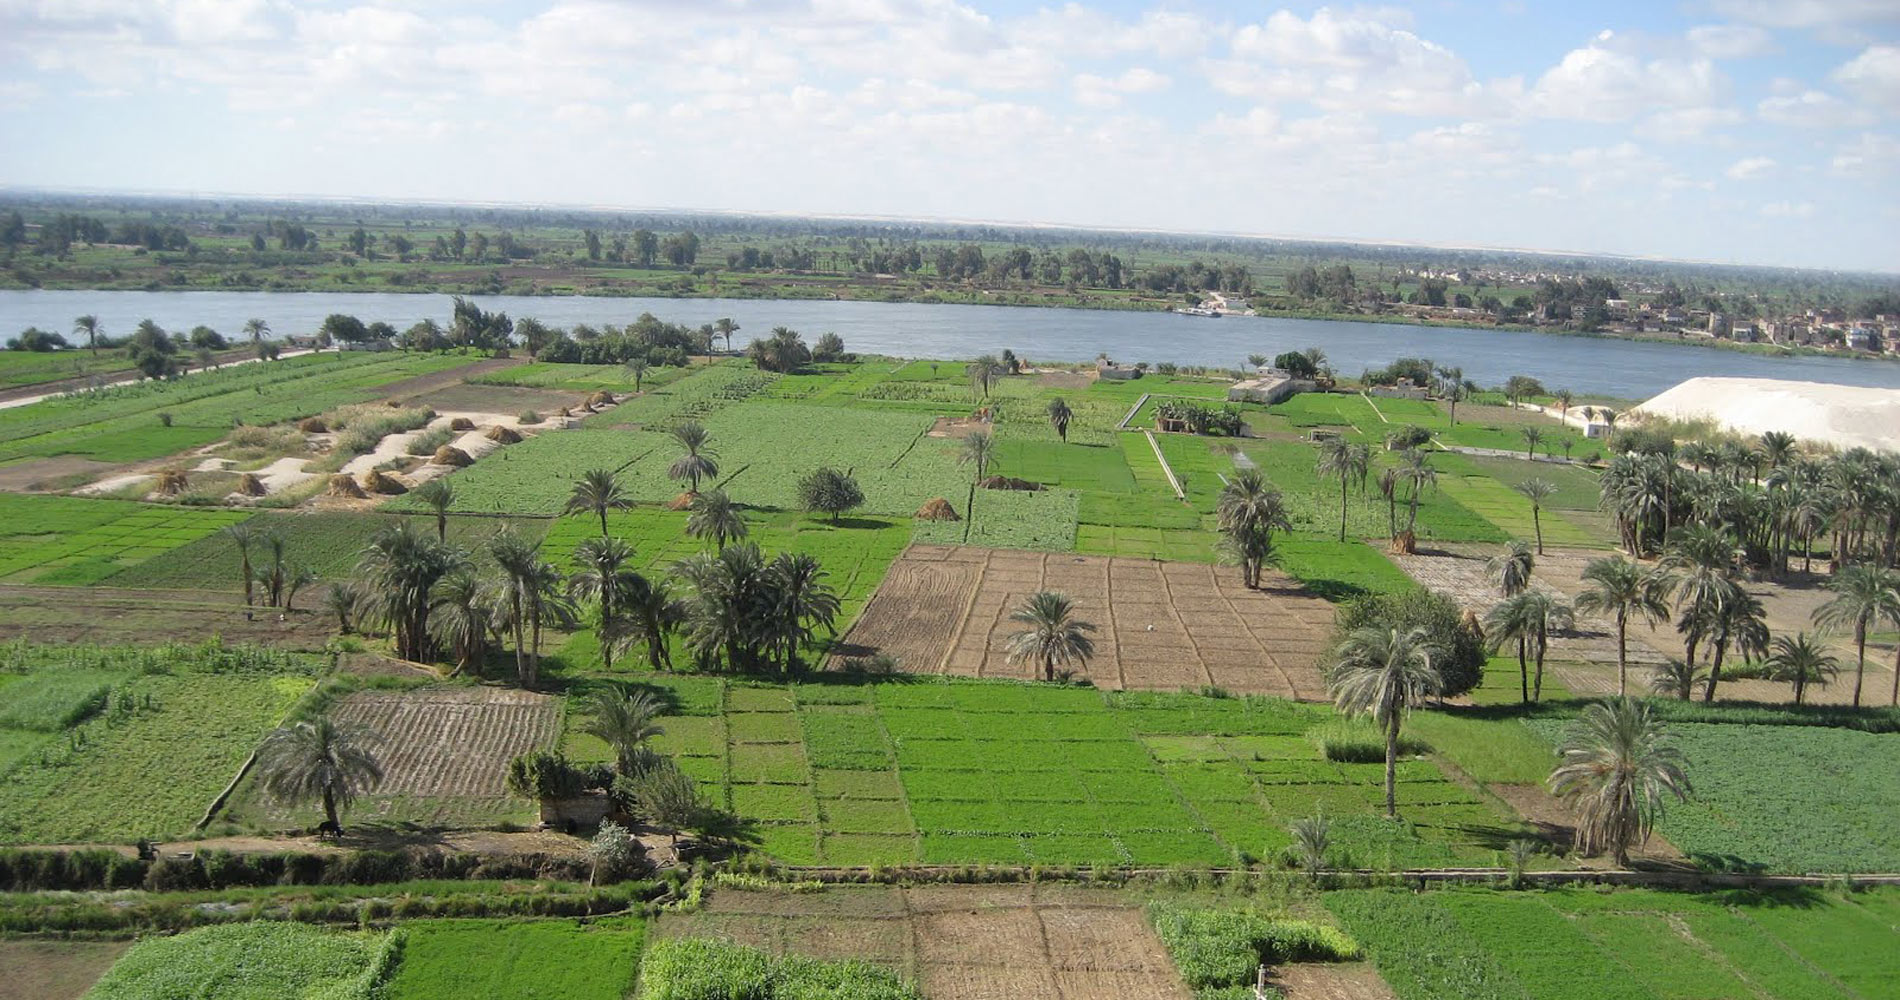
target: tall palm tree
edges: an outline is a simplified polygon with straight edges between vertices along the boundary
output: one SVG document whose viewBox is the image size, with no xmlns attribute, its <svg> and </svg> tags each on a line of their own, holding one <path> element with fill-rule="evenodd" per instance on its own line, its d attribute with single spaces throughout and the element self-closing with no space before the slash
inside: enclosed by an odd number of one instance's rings
<svg viewBox="0 0 1900 1000">
<path fill-rule="evenodd" d="M 1084 666 L 1095 653 L 1094 642 L 1087 634 L 1096 631 L 1094 624 L 1075 618 L 1073 601 L 1064 594 L 1051 591 L 1039 591 L 1026 598 L 1010 615 L 1011 620 L 1025 626 L 1006 638 L 1007 661 L 1015 666 L 1027 662 L 1041 665 L 1044 680 L 1053 682 L 1058 664 Z"/>
<path fill-rule="evenodd" d="M 264 789 L 274 800 L 296 806 L 315 799 L 321 802 L 326 818 L 326 829 L 340 831 L 339 809 L 347 808 L 357 797 L 373 788 L 383 778 L 383 770 L 374 750 L 381 738 L 364 727 L 338 724 L 326 716 L 273 730 L 260 745 L 255 763 Z"/>
<path fill-rule="evenodd" d="M 490 645 L 490 635 L 498 629 L 497 605 L 502 599 L 496 588 L 464 564 L 445 576 L 431 589 L 429 627 L 432 638 L 446 648 L 456 662 L 451 676 L 478 671 L 486 659 Z"/>
<path fill-rule="evenodd" d="M 271 333 L 271 328 L 266 320 L 259 318 L 250 318 L 243 324 L 243 331 L 251 340 L 253 347 L 261 345 L 263 339 Z"/>
<path fill-rule="evenodd" d="M 1048 403 L 1047 414 L 1052 426 L 1057 431 L 1061 441 L 1066 444 L 1066 434 L 1073 416 L 1073 412 L 1067 403 L 1060 396 Z"/>
<path fill-rule="evenodd" d="M 1805 690 L 1809 684 L 1827 685 L 1838 674 L 1840 667 L 1839 659 L 1828 651 L 1824 643 L 1803 631 L 1792 638 L 1785 635 L 1775 637 L 1773 653 L 1765 662 L 1769 670 L 1768 679 L 1791 683 L 1796 705 L 1803 705 Z"/>
<path fill-rule="evenodd" d="M 683 604 L 682 624 L 686 644 L 703 667 L 713 665 L 722 653 L 731 669 L 745 669 L 754 666 L 765 643 L 764 625 L 769 621 L 774 602 L 764 559 L 757 544 L 749 541 L 733 544 L 715 553 L 700 553 L 678 562 L 674 574 L 688 583 L 689 597 Z"/>
<path fill-rule="evenodd" d="M 995 442 L 989 431 L 977 430 L 964 437 L 958 463 L 974 465 L 977 482 L 984 479 L 989 465 L 995 456 Z"/>
<path fill-rule="evenodd" d="M 1678 627 L 1685 637 L 1685 659 L 1692 667 L 1696 665 L 1698 645 L 1707 634 L 1707 627 L 1718 620 L 1718 610 L 1724 603 L 1736 600 L 1742 592 L 1732 577 L 1740 554 L 1733 540 L 1722 529 L 1703 525 L 1693 525 L 1681 531 L 1666 549 L 1658 565 L 1659 578 L 1667 582 L 1680 617 Z"/>
<path fill-rule="evenodd" d="M 98 317 L 90 314 L 77 317 L 74 323 L 73 332 L 76 336 L 83 334 L 86 338 L 87 345 L 92 354 L 96 356 L 98 349 L 98 341 L 102 328 Z"/>
<path fill-rule="evenodd" d="M 668 638 L 686 619 L 685 607 L 674 596 L 665 580 L 657 577 L 651 578 L 635 573 L 630 576 L 617 602 L 616 613 L 610 625 L 603 628 L 603 646 L 611 642 L 619 652 L 638 644 L 646 646 L 650 668 L 657 671 L 671 668 Z"/>
<path fill-rule="evenodd" d="M 1322 478 L 1338 477 L 1341 489 L 1339 541 L 1344 542 L 1347 537 L 1348 491 L 1349 483 L 1366 475 L 1371 461 L 1370 451 L 1362 446 L 1351 444 L 1338 437 L 1322 442 L 1316 472 Z"/>
<path fill-rule="evenodd" d="M 618 597 L 628 586 L 632 571 L 629 565 L 634 555 L 632 547 L 622 539 L 603 537 L 588 537 L 576 547 L 574 560 L 577 568 L 567 581 L 569 594 L 577 600 L 592 600 L 597 602 L 600 623 L 604 627 L 615 619 Z M 611 670 L 613 651 L 610 644 L 602 642 L 604 667 Z"/>
<path fill-rule="evenodd" d="M 446 531 L 447 515 L 455 500 L 455 489 L 447 478 L 435 478 L 421 485 L 412 494 L 430 508 L 434 517 L 438 541 L 446 543 Z"/>
<path fill-rule="evenodd" d="M 450 572 L 463 564 L 464 556 L 437 539 L 417 530 L 410 520 L 397 520 L 375 531 L 358 562 L 357 576 L 366 586 L 372 617 L 389 624 L 394 638 L 397 657 L 417 661 L 428 661 L 436 647 L 429 626 L 432 587 Z"/>
<path fill-rule="evenodd" d="M 569 608 L 560 592 L 562 577 L 554 567 L 540 558 L 540 543 L 527 541 L 508 527 L 496 534 L 489 542 L 489 554 L 501 571 L 500 601 L 507 611 L 503 623 L 510 633 L 515 649 L 518 679 L 523 686 L 531 687 L 538 682 L 540 640 L 544 625 L 550 621 L 558 622 L 566 618 Z"/>
<path fill-rule="evenodd" d="M 1599 508 L 1615 516 L 1624 549 L 1633 557 L 1642 558 L 1652 528 L 1660 526 L 1666 538 L 1674 464 L 1668 457 L 1622 454 L 1614 457 L 1601 481 Z"/>
<path fill-rule="evenodd" d="M 716 320 L 713 325 L 716 333 L 724 339 L 726 350 L 730 354 L 732 336 L 740 329 L 740 325 L 729 318 L 722 317 Z"/>
<path fill-rule="evenodd" d="M 1467 395 L 1465 378 L 1461 367 L 1440 367 L 1437 371 L 1441 381 L 1440 393 L 1449 405 L 1449 426 L 1456 427 L 1456 407 L 1459 401 Z"/>
<path fill-rule="evenodd" d="M 1560 404 L 1561 419 L 1567 423 L 1568 411 L 1575 397 L 1573 392 L 1568 389 L 1563 389 L 1554 394 L 1554 398 Z"/>
<path fill-rule="evenodd" d="M 222 531 L 237 548 L 240 562 L 240 572 L 243 579 L 246 610 L 248 616 L 254 603 L 254 578 L 251 554 L 251 545 L 260 537 L 258 531 L 245 521 L 225 526 Z"/>
<path fill-rule="evenodd" d="M 746 537 L 748 529 L 736 506 L 723 490 L 714 489 L 694 496 L 690 505 L 690 513 L 685 528 L 687 534 L 696 538 L 712 541 L 716 549 L 723 549 L 731 542 Z"/>
<path fill-rule="evenodd" d="M 1535 558 L 1529 543 L 1520 539 L 1509 542 L 1506 551 L 1488 560 L 1486 566 L 1487 574 L 1505 598 L 1513 597 L 1529 589 L 1532 582 Z"/>
<path fill-rule="evenodd" d="M 1515 485 L 1516 490 L 1528 498 L 1531 502 L 1536 543 L 1536 553 L 1541 556 L 1545 553 L 1541 533 L 1541 506 L 1559 491 L 1555 483 L 1539 478 L 1534 478 Z"/>
<path fill-rule="evenodd" d="M 607 515 L 610 510 L 627 510 L 635 506 L 632 498 L 626 493 L 612 470 L 600 468 L 585 472 L 573 485 L 563 509 L 563 515 L 593 514 L 598 517 L 602 538 L 608 535 Z"/>
<path fill-rule="evenodd" d="M 1541 685 L 1551 632 L 1574 627 L 1574 614 L 1567 604 L 1542 591 L 1527 589 L 1493 607 L 1485 618 L 1484 625 L 1494 651 L 1509 641 L 1516 641 L 1521 679 L 1521 698 L 1524 703 L 1541 700 Z M 1531 674 L 1528 663 L 1534 659 L 1535 675 Z"/>
<path fill-rule="evenodd" d="M 1408 503 L 1409 509 L 1407 534 L 1415 533 L 1417 515 L 1422 492 L 1425 487 L 1435 485 L 1437 480 L 1435 468 L 1431 464 L 1429 455 L 1421 449 L 1413 448 L 1402 452 L 1400 468 L 1401 477 L 1410 483 Z"/>
<path fill-rule="evenodd" d="M 1796 455 L 1797 440 L 1792 434 L 1781 431 L 1768 431 L 1761 434 L 1760 441 L 1763 452 L 1770 467 L 1778 469 L 1788 464 Z"/>
<path fill-rule="evenodd" d="M 1396 520 L 1396 505 L 1399 485 L 1402 474 L 1398 467 L 1385 467 L 1378 478 L 1378 486 L 1381 496 L 1388 502 L 1388 539 L 1397 537 Z"/>
<path fill-rule="evenodd" d="M 1274 490 L 1259 469 L 1245 469 L 1237 472 L 1223 488 L 1217 499 L 1216 510 L 1217 525 L 1228 553 L 1241 567 L 1244 586 L 1256 590 L 1259 586 L 1262 569 L 1273 557 L 1273 531 L 1292 531 L 1290 518 L 1280 493 Z"/>
<path fill-rule="evenodd" d="M 710 435 L 702 425 L 695 421 L 686 421 L 672 429 L 672 435 L 684 450 L 684 454 L 674 461 L 668 470 L 668 476 L 675 480 L 685 480 L 689 482 L 689 493 L 697 495 L 699 482 L 703 479 L 715 478 L 718 474 L 717 455 L 709 446 Z"/>
<path fill-rule="evenodd" d="M 993 355 L 985 355 L 966 365 L 966 375 L 970 378 L 973 388 L 979 392 L 982 398 L 988 399 L 992 388 L 1007 370 L 1001 361 Z"/>
<path fill-rule="evenodd" d="M 644 355 L 638 355 L 628 359 L 622 363 L 623 367 L 633 380 L 635 393 L 639 393 L 642 389 L 644 376 L 650 367 L 650 363 Z"/>
<path fill-rule="evenodd" d="M 1627 627 L 1633 615 L 1651 626 L 1669 616 L 1664 581 L 1624 558 L 1613 555 L 1591 561 L 1581 575 L 1587 587 L 1577 596 L 1576 609 L 1587 614 L 1609 615 L 1615 621 L 1618 641 L 1619 696 L 1627 695 Z"/>
<path fill-rule="evenodd" d="M 1712 619 L 1701 627 L 1709 638 L 1712 656 L 1704 691 L 1705 701 L 1712 702 L 1722 676 L 1721 672 L 1727 650 L 1733 645 L 1739 657 L 1759 659 L 1767 655 L 1770 635 L 1766 623 L 1765 609 L 1759 600 L 1737 584 L 1732 597 L 1714 606 L 1710 611 Z"/>
<path fill-rule="evenodd" d="M 1521 429 L 1520 433 L 1527 445 L 1527 459 L 1535 460 L 1535 450 L 1544 438 L 1543 430 L 1538 427 L 1532 426 Z"/>
<path fill-rule="evenodd" d="M 1871 624 L 1878 619 L 1900 617 L 1900 573 L 1861 562 L 1841 568 L 1829 584 L 1836 596 L 1813 611 L 1813 622 L 1824 630 L 1835 631 L 1850 627 L 1853 631 L 1858 653 L 1852 705 L 1860 707 L 1865 670 L 1867 633 Z"/>
<path fill-rule="evenodd" d="M 768 568 L 774 600 L 771 640 L 777 645 L 782 669 L 789 674 L 796 662 L 798 649 L 813 640 L 819 627 L 831 632 L 840 609 L 839 597 L 826 581 L 826 574 L 814 557 L 806 553 L 782 553 L 774 559 Z"/>
<path fill-rule="evenodd" d="M 1610 852 L 1617 867 L 1628 868 L 1630 847 L 1647 839 L 1668 795 L 1684 800 L 1691 790 L 1682 756 L 1659 721 L 1653 719 L 1647 704 L 1621 697 L 1613 701 L 1587 705 L 1580 719 L 1569 728 L 1559 749 L 1561 762 L 1548 779 L 1552 792 L 1570 804 L 1577 814 L 1577 848 L 1587 855 Z"/>
<path fill-rule="evenodd" d="M 583 731 L 607 744 L 615 753 L 617 771 L 627 776 L 634 773 L 639 753 L 651 738 L 662 735 L 665 730 L 655 721 L 661 708 L 646 691 L 628 693 L 614 689 L 599 691 L 588 703 L 589 717 Z"/>
<path fill-rule="evenodd" d="M 1396 819 L 1396 762 L 1399 732 L 1404 715 L 1441 691 L 1442 679 L 1432 660 L 1440 654 L 1422 627 L 1403 632 L 1396 628 L 1363 627 L 1349 634 L 1335 651 L 1327 679 L 1337 710 L 1350 715 L 1371 715 L 1385 735 L 1385 803 L 1388 818 Z"/>
</svg>

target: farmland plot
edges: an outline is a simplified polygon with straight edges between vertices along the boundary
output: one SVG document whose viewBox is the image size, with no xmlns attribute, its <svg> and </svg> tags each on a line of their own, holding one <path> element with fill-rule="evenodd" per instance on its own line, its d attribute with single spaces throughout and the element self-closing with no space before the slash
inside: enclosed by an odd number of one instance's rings
<svg viewBox="0 0 1900 1000">
<path fill-rule="evenodd" d="M 90 1000 L 148 1000 L 173 997 L 209 1000 L 279 1000 L 286 997 L 329 997 L 338 1000 L 366 1000 L 379 984 L 378 953 L 391 945 L 385 933 L 332 931 L 295 923 L 258 922 L 201 928 L 173 937 L 151 937 L 132 947 L 85 996 Z"/>
<path fill-rule="evenodd" d="M 476 514 L 557 515 L 571 492 L 573 482 L 590 469 L 621 471 L 648 456 L 665 455 L 663 462 L 672 461 L 671 438 L 651 431 L 581 429 L 540 434 L 501 450 L 447 478 L 455 490 L 454 512 Z M 388 510 L 414 512 L 427 509 L 420 500 L 407 495 L 385 505 Z"/>
<path fill-rule="evenodd" d="M 248 512 L 160 506 L 118 501 L 0 494 L 0 582 L 60 585 L 92 584 L 132 566 L 137 566 L 251 516 Z"/>
<path fill-rule="evenodd" d="M 401 963 L 381 995 L 389 1000 L 449 1000 L 456 997 L 487 998 L 544 998 L 564 1000 L 621 1000 L 631 985 L 643 942 L 645 925 L 637 918 L 612 918 L 586 923 L 570 921 L 439 920 L 404 922 L 406 936 Z"/>
<path fill-rule="evenodd" d="M 288 561 L 315 571 L 322 580 L 347 578 L 354 571 L 369 540 L 377 530 L 399 519 L 392 515 L 363 512 L 262 512 L 245 522 L 257 533 L 283 538 Z M 233 591 L 242 590 L 240 560 L 234 540 L 218 531 L 169 552 L 163 559 L 152 559 L 113 574 L 105 582 L 116 587 Z M 511 523 L 519 534 L 532 538 L 544 529 L 546 521 L 454 515 L 448 520 L 448 540 L 464 549 L 479 550 L 496 531 Z M 412 516 L 408 519 L 430 534 L 435 530 L 432 516 Z"/>
</svg>

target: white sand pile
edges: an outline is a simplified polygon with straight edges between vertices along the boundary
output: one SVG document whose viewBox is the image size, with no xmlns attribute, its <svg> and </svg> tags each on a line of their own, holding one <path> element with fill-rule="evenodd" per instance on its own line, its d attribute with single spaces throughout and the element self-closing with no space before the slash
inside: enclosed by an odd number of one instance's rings
<svg viewBox="0 0 1900 1000">
<path fill-rule="evenodd" d="M 256 474 L 269 493 L 274 494 L 303 484 L 320 477 L 316 474 L 305 471 L 310 459 L 303 458 L 285 457 L 277 460 L 257 470 Z"/>
<path fill-rule="evenodd" d="M 1653 415 L 1679 420 L 1709 419 L 1725 429 L 1754 436 L 1769 431 L 1784 431 L 1802 440 L 1829 444 L 1842 449 L 1864 447 L 1876 450 L 1900 450 L 1900 390 L 1868 388 L 1811 382 L 1725 377 L 1697 377 L 1686 381 L 1634 408 L 1632 416 Z"/>
<path fill-rule="evenodd" d="M 204 459 L 190 469 L 191 472 L 210 473 L 226 471 L 235 463 L 229 459 L 213 457 Z"/>
<path fill-rule="evenodd" d="M 77 495 L 101 495 L 111 493 L 131 485 L 145 483 L 156 479 L 152 474 L 131 473 L 112 476 L 72 491 Z"/>
</svg>

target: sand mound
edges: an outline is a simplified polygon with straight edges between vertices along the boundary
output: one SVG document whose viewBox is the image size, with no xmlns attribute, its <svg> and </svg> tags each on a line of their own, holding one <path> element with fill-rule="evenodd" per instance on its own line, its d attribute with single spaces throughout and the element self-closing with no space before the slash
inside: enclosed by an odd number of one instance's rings
<svg viewBox="0 0 1900 1000">
<path fill-rule="evenodd" d="M 261 479 L 255 473 L 243 473 L 239 478 L 234 492 L 245 496 L 258 497 L 267 495 L 267 490 Z"/>
<path fill-rule="evenodd" d="M 182 493 L 189 487 L 189 479 L 186 471 L 175 469 L 162 471 L 158 474 L 156 488 L 157 492 L 164 495 L 177 495 Z"/>
<path fill-rule="evenodd" d="M 409 487 L 391 474 L 373 469 L 363 475 L 361 485 L 366 492 L 384 495 L 399 495 L 407 492 Z"/>
<path fill-rule="evenodd" d="M 297 429 L 301 432 L 311 434 L 320 434 L 328 432 L 328 425 L 318 417 L 309 417 L 297 423 Z"/>
<path fill-rule="evenodd" d="M 455 417 L 450 421 L 449 428 L 452 431 L 459 432 L 474 431 L 476 426 L 473 421 L 465 417 Z"/>
<path fill-rule="evenodd" d="M 946 499 L 939 497 L 928 501 L 916 512 L 916 519 L 935 521 L 958 521 L 962 519 Z"/>
<path fill-rule="evenodd" d="M 684 492 L 675 497 L 665 505 L 665 509 L 671 511 L 677 511 L 689 509 L 696 497 L 696 493 Z"/>
<path fill-rule="evenodd" d="M 352 476 L 340 473 L 331 476 L 327 492 L 329 496 L 334 497 L 357 499 L 367 498 L 367 494 Z"/>
<path fill-rule="evenodd" d="M 523 439 L 523 435 L 514 429 L 503 425 L 495 425 L 486 432 L 485 436 L 490 440 L 505 444 L 520 443 Z"/>
<path fill-rule="evenodd" d="M 1038 483 L 998 475 L 994 475 L 981 480 L 978 485 L 987 489 L 1023 491 L 1041 491 L 1045 488 Z"/>
<path fill-rule="evenodd" d="M 474 459 L 465 452 L 451 445 L 445 445 L 437 449 L 431 460 L 432 464 L 447 466 L 464 467 L 474 464 Z"/>
<path fill-rule="evenodd" d="M 1892 427 L 1900 426 L 1900 390 L 1871 388 L 1789 380 L 1717 377 L 1691 378 L 1638 406 L 1628 414 L 1633 417 L 1655 416 L 1682 421 L 1711 420 L 1724 430 L 1753 436 L 1769 431 L 1785 431 L 1802 440 L 1827 444 L 1844 449 L 1863 446 L 1875 450 L 1893 449 Z"/>
</svg>

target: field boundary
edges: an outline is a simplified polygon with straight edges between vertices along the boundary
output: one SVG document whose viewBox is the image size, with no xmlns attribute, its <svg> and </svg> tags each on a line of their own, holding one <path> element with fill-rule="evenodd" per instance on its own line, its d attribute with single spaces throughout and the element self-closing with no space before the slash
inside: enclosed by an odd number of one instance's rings
<svg viewBox="0 0 1900 1000">
<path fill-rule="evenodd" d="M 1755 875 L 1735 873 L 1654 872 L 1619 869 L 1572 869 L 1552 871 L 1527 871 L 1520 874 L 1524 882 L 1545 885 L 1604 885 L 1643 888 L 1715 889 L 1720 888 L 1764 889 L 1841 886 L 1900 886 L 1900 873 L 1858 873 L 1791 875 Z M 1009 876 L 1021 882 L 1065 881 L 1045 865 L 910 865 L 892 866 L 778 866 L 778 870 L 802 878 L 837 884 L 864 884 L 881 879 L 904 884 L 909 876 L 934 876 L 925 882 L 941 882 L 976 870 L 990 877 Z M 1327 876 L 1370 881 L 1395 880 L 1417 885 L 1452 885 L 1504 881 L 1512 875 L 1508 868 L 1444 868 L 1385 871 L 1373 869 L 1328 869 Z M 1173 876 L 1184 870 L 1178 867 L 1115 867 L 1110 870 L 1123 877 Z M 1272 869 L 1213 867 L 1190 870 L 1220 877 L 1274 874 Z M 1093 881 L 1081 867 L 1076 878 L 1067 881 Z M 1279 874 L 1298 875 L 1291 870 Z"/>
<path fill-rule="evenodd" d="M 1186 501 L 1185 494 L 1152 432 L 1145 429 L 1142 432 L 1150 445 L 1160 465 L 1163 472 L 1175 494 L 1178 500 Z"/>
<path fill-rule="evenodd" d="M 1127 430 L 1129 421 L 1133 419 L 1151 397 L 1152 393 L 1143 393 L 1136 401 L 1132 407 L 1117 425 L 1117 430 Z"/>
</svg>

